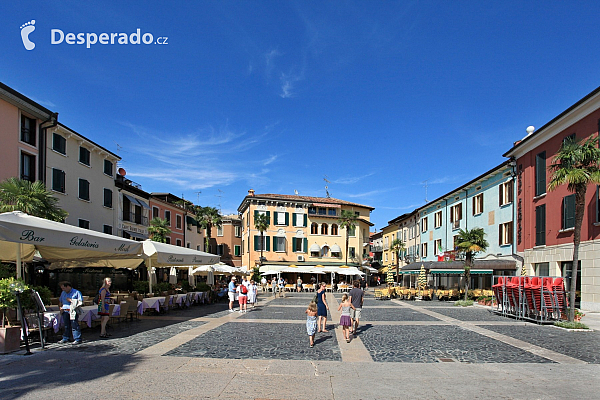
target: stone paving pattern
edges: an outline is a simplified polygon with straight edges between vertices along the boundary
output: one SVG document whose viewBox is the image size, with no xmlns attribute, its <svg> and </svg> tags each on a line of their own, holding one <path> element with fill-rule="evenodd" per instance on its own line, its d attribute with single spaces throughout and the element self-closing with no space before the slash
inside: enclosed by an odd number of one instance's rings
<svg viewBox="0 0 600 400">
<path fill-rule="evenodd" d="M 456 326 L 397 326 L 367 325 L 358 331 L 360 338 L 375 362 L 401 362 L 424 363 L 439 362 L 443 358 L 461 362 L 478 363 L 550 363 L 551 361 L 512 346 L 508 345 Z"/>
<path fill-rule="evenodd" d="M 437 318 L 408 308 L 399 307 L 395 308 L 375 308 L 363 307 L 361 314 L 362 314 L 361 319 L 366 322 L 369 321 L 441 321 Z"/>
<path fill-rule="evenodd" d="M 505 322 L 514 321 L 498 315 L 491 313 L 487 309 L 471 307 L 453 307 L 451 308 L 439 307 L 426 308 L 438 313 L 462 321 L 503 321 Z"/>
<path fill-rule="evenodd" d="M 254 310 L 250 312 L 243 314 L 238 318 L 242 319 L 267 319 L 290 320 L 306 321 L 305 308 L 300 306 L 296 307 L 279 307 L 268 305 L 270 306 L 260 309 Z M 328 313 L 328 321 L 332 316 Z"/>
<path fill-rule="evenodd" d="M 572 332 L 555 328 L 552 326 L 539 326 L 534 324 L 522 326 L 490 326 L 480 325 L 484 328 L 499 333 L 563 354 L 594 364 L 600 364 L 600 353 L 599 349 L 600 341 L 600 332 L 596 331 L 592 332 Z"/>
<path fill-rule="evenodd" d="M 316 335 L 314 348 L 309 348 L 309 340 L 306 330 L 305 324 L 269 323 L 271 324 L 229 322 L 201 335 L 169 352 L 163 355 L 168 356 L 197 357 L 227 359 L 268 359 L 291 360 L 320 360 L 341 361 L 341 356 L 335 333 L 331 330 L 326 333 L 320 333 Z"/>
</svg>

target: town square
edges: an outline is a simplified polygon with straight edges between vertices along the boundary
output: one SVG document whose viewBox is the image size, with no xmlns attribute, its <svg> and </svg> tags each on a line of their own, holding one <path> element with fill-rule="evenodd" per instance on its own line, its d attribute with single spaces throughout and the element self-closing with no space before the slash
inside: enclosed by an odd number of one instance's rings
<svg viewBox="0 0 600 400">
<path fill-rule="evenodd" d="M 593 17 L 600 9 L 596 2 L 535 4 L 513 0 L 503 3 L 420 1 L 217 1 L 181 2 L 59 3 L 36 1 L 0 5 L 0 268 L 0 399 L 100 398 L 105 399 L 463 399 L 596 399 L 600 378 L 600 95 L 597 67 L 600 55 Z"/>
</svg>

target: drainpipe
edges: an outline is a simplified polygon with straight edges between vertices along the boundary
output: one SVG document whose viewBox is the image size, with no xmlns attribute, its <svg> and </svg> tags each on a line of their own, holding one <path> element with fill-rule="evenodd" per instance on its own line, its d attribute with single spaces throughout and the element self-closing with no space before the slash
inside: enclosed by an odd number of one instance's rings
<svg viewBox="0 0 600 400">
<path fill-rule="evenodd" d="M 463 189 L 465 193 L 465 231 L 469 230 L 468 229 L 468 191 L 467 189 Z"/>
<path fill-rule="evenodd" d="M 46 137 L 47 129 L 54 127 L 58 125 L 58 113 L 52 113 L 49 118 L 38 126 L 39 134 L 39 158 L 38 162 L 39 174 L 39 180 L 46 184 L 46 160 L 47 154 Z M 51 125 L 44 127 L 41 126 L 51 121 Z"/>
</svg>

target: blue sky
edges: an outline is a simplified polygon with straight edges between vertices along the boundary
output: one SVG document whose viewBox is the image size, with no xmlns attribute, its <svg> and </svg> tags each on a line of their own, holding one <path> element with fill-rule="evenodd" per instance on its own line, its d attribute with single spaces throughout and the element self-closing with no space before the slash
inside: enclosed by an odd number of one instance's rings
<svg viewBox="0 0 600 400">
<path fill-rule="evenodd" d="M 184 1 L 105 2 L 101 5 L 79 1 L 0 2 L 0 81 L 59 113 L 59 121 L 120 155 L 129 178 L 141 184 L 146 191 L 170 192 L 203 205 L 221 206 L 224 213 L 235 211 L 250 187 L 257 192 L 325 196 L 325 176 L 330 180 L 329 191 L 335 197 L 376 207 L 371 219 L 379 230 L 391 219 L 425 203 L 425 180 L 430 201 L 503 162 L 502 154 L 524 135 L 527 125 L 539 127 L 600 85 L 598 29 L 600 3 L 592 2 L 368 1 Z M 154 37 L 168 37 L 167 45 L 87 45 L 51 44 L 51 29 L 59 29 L 65 33 L 134 33 L 137 29 Z M 28 36 L 36 46 L 30 52 L 23 47 L 20 26 L 35 19 L 35 30 Z"/>
</svg>

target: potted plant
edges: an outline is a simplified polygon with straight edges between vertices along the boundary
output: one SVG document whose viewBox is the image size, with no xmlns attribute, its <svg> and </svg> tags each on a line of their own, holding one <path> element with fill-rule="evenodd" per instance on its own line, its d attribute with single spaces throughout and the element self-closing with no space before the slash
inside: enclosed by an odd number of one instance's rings
<svg viewBox="0 0 600 400">
<path fill-rule="evenodd" d="M 21 281 L 13 278 L 0 279 L 0 309 L 2 313 L 2 321 L 0 329 L 0 354 L 4 354 L 16 351 L 20 348 L 21 326 L 11 326 L 8 316 L 8 310 L 16 307 L 17 305 L 15 291 L 15 287 L 24 290 L 28 289 L 26 285 Z"/>
<path fill-rule="evenodd" d="M 580 322 L 582 317 L 583 317 L 586 315 L 580 311 L 582 310 L 576 309 L 575 310 L 574 321 L 576 322 Z"/>
</svg>

